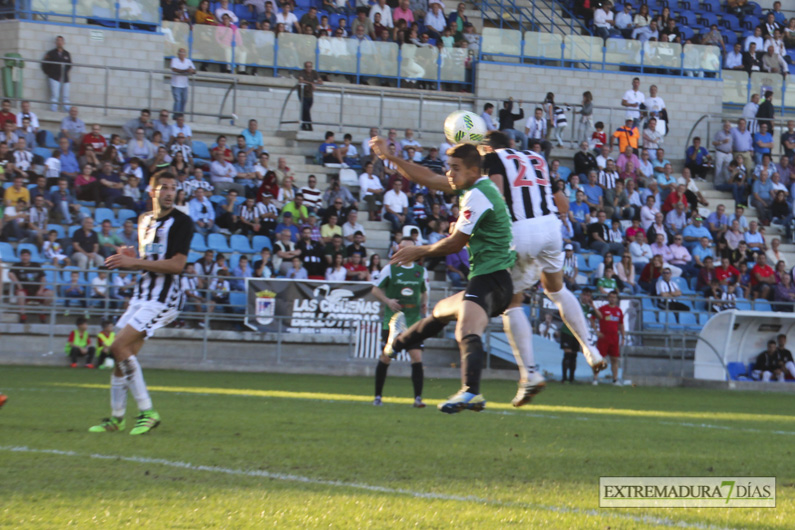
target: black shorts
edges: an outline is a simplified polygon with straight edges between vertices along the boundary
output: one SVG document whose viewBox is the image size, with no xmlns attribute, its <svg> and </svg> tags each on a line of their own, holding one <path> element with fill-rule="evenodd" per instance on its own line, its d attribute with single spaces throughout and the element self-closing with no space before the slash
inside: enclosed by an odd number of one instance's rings
<svg viewBox="0 0 795 530">
<path fill-rule="evenodd" d="M 502 270 L 488 274 L 476 276 L 470 279 L 464 295 L 464 300 L 474 302 L 482 307 L 490 318 L 502 314 L 510 304 L 513 294 L 513 284 L 510 272 L 509 270 Z"/>
<path fill-rule="evenodd" d="M 576 338 L 572 335 L 565 333 L 561 333 L 560 338 L 560 343 L 561 349 L 565 350 L 569 350 L 576 354 L 580 349 L 580 345 Z"/>
<path fill-rule="evenodd" d="M 381 338 L 382 346 L 385 345 L 388 339 L 389 335 L 389 330 L 387 327 L 386 329 L 382 329 L 382 333 Z M 420 343 L 417 349 L 424 350 L 424 343 Z"/>
</svg>

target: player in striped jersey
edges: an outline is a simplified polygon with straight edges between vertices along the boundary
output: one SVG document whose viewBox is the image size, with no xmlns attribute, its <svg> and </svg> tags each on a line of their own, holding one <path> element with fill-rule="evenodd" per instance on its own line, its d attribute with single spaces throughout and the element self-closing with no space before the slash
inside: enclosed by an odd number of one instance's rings
<svg viewBox="0 0 795 530">
<path fill-rule="evenodd" d="M 139 258 L 135 258 L 134 248 L 123 247 L 118 254 L 108 257 L 105 262 L 110 269 L 142 270 L 127 310 L 116 324 L 120 329 L 110 350 L 117 363 L 111 378 L 111 417 L 90 428 L 89 432 L 110 432 L 124 430 L 127 392 L 131 392 L 141 412 L 130 435 L 145 434 L 160 424 L 160 416 L 153 408 L 137 356 L 144 343 L 156 330 L 169 324 L 177 317 L 183 303 L 181 280 L 194 230 L 193 219 L 173 207 L 178 184 L 176 178 L 168 171 L 161 171 L 151 177 L 150 183 L 153 211 L 142 214 L 139 220 Z"/>
<path fill-rule="evenodd" d="M 518 407 L 527 403 L 545 387 L 545 380 L 536 370 L 532 346 L 532 328 L 522 308 L 523 292 L 537 283 L 540 278 L 546 294 L 557 306 L 564 321 L 581 344 L 586 359 L 596 372 L 606 368 L 606 364 L 597 350 L 588 342 L 589 332 L 588 324 L 577 299 L 565 286 L 563 276 L 564 254 L 562 250 L 561 223 L 558 215 L 568 210 L 568 201 L 563 193 L 554 191 L 546 162 L 540 154 L 530 151 L 518 151 L 508 148 L 508 136 L 498 131 L 491 131 L 487 134 L 483 171 L 495 184 L 505 198 L 512 220 L 517 259 L 512 271 L 514 294 L 509 306 L 503 315 L 504 326 L 520 371 L 519 389 L 511 404 Z"/>
</svg>

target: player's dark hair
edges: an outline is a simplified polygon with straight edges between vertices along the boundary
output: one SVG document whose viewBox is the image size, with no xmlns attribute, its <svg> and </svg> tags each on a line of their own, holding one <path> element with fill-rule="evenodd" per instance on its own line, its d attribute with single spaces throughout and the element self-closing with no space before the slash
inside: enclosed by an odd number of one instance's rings
<svg viewBox="0 0 795 530">
<path fill-rule="evenodd" d="M 510 145 L 508 136 L 504 133 L 500 131 L 489 131 L 486 135 L 486 145 L 487 145 L 494 149 L 508 148 Z"/>
<path fill-rule="evenodd" d="M 485 103 L 483 109 L 484 107 L 484 111 L 487 111 L 495 107 L 494 106 L 492 103 Z"/>
<path fill-rule="evenodd" d="M 166 170 L 161 170 L 152 175 L 150 179 L 150 187 L 153 189 L 159 184 L 160 180 L 164 179 L 164 178 L 176 180 L 176 176 L 171 173 L 170 171 Z"/>
<path fill-rule="evenodd" d="M 460 159 L 465 167 L 470 168 L 474 167 L 481 168 L 481 156 L 477 149 L 477 147 L 471 144 L 460 144 L 455 146 L 454 146 L 447 150 L 447 155 L 452 158 L 456 158 Z"/>
<path fill-rule="evenodd" d="M 594 127 L 597 129 L 603 129 L 604 127 L 604 123 L 600 121 L 599 121 L 595 123 Z"/>
<path fill-rule="evenodd" d="M 76 326 L 79 326 L 87 323 L 87 319 L 84 317 L 78 317 L 76 320 Z"/>
</svg>

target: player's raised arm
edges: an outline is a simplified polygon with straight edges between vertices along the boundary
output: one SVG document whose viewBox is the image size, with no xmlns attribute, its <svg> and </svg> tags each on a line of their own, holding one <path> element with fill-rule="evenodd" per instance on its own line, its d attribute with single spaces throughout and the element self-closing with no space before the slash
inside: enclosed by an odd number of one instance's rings
<svg viewBox="0 0 795 530">
<path fill-rule="evenodd" d="M 370 145 L 372 150 L 377 156 L 383 160 L 388 160 L 397 166 L 399 172 L 408 179 L 413 182 L 420 184 L 429 188 L 449 192 L 454 191 L 450 184 L 445 176 L 435 173 L 427 167 L 416 164 L 403 159 L 402 157 L 391 155 L 388 152 L 386 141 L 380 137 L 375 137 L 370 140 Z"/>
<path fill-rule="evenodd" d="M 431 245 L 401 248 L 393 256 L 390 263 L 397 265 L 401 265 L 417 261 L 422 258 L 427 257 L 438 257 L 445 256 L 456 253 L 465 247 L 469 240 L 470 236 L 460 231 L 456 230 L 453 234 Z"/>
</svg>

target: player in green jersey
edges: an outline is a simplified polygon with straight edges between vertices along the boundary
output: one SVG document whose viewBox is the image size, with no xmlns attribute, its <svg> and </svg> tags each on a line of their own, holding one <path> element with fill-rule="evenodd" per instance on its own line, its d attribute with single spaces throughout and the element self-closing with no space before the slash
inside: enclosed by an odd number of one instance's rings
<svg viewBox="0 0 795 530">
<path fill-rule="evenodd" d="M 396 312 L 403 312 L 408 326 L 414 325 L 427 313 L 428 293 L 427 269 L 416 263 L 409 263 L 402 265 L 389 264 L 382 269 L 379 279 L 371 291 L 384 305 L 382 341 L 388 341 L 389 323 Z M 426 406 L 421 399 L 424 375 L 422 360 L 423 344 L 407 351 L 411 361 L 411 375 L 414 391 L 414 408 L 422 408 Z M 394 350 L 391 355 L 381 354 L 375 373 L 375 394 L 374 405 L 378 406 L 382 405 L 381 397 L 389 365 L 399 352 Z M 400 244 L 400 248 L 415 246 L 412 239 L 403 239 Z"/>
<path fill-rule="evenodd" d="M 400 249 L 393 255 L 391 263 L 398 265 L 412 263 L 426 257 L 441 257 L 460 251 L 464 246 L 468 247 L 471 267 L 467 289 L 438 302 L 430 315 L 420 320 L 407 329 L 404 315 L 398 311 L 390 320 L 390 333 L 384 350 L 385 354 L 415 347 L 426 338 L 437 335 L 449 322 L 456 320 L 456 337 L 461 352 L 462 386 L 460 391 L 438 407 L 443 412 L 453 414 L 465 409 L 479 411 L 485 407 L 486 401 L 480 393 L 480 378 L 485 354 L 481 337 L 491 317 L 499 315 L 507 308 L 513 293 L 510 270 L 515 260 L 510 216 L 504 201 L 493 182 L 481 175 L 481 157 L 476 147 L 468 144 L 457 145 L 448 150 L 450 169 L 444 177 L 426 168 L 390 154 L 383 138 L 373 138 L 370 143 L 375 155 L 394 164 L 405 178 L 429 188 L 460 194 L 460 214 L 452 234 L 432 245 L 410 246 Z"/>
</svg>

